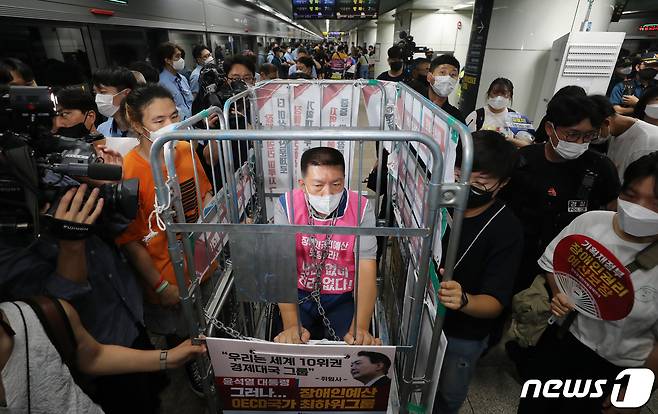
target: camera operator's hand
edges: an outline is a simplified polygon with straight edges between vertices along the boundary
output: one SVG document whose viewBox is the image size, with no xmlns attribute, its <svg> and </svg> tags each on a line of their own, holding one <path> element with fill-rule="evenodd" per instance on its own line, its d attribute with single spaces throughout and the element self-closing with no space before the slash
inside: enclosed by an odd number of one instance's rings
<svg viewBox="0 0 658 414">
<path fill-rule="evenodd" d="M 83 203 L 87 188 L 87 184 L 83 184 L 76 188 L 72 188 L 68 190 L 60 200 L 54 216 L 57 219 L 78 223 L 93 224 L 101 213 L 104 200 L 98 198 L 99 192 L 98 188 L 93 189 L 86 202 Z"/>
<path fill-rule="evenodd" d="M 68 190 L 60 200 L 55 213 L 54 218 L 76 223 L 93 224 L 100 214 L 103 206 L 103 199 L 98 199 L 99 189 L 94 189 L 89 196 L 85 203 L 84 199 L 87 188 L 86 183 L 77 188 L 72 188 Z M 84 240 L 60 240 L 57 265 L 57 273 L 62 277 L 76 283 L 85 283 L 87 279 L 87 264 L 85 246 Z"/>
<path fill-rule="evenodd" d="M 102 158 L 105 164 L 123 166 L 123 157 L 118 151 L 111 149 L 105 145 L 100 145 L 96 147 L 97 149 L 97 155 Z"/>
<path fill-rule="evenodd" d="M 173 284 L 169 284 L 165 290 L 159 294 L 160 300 L 162 305 L 166 307 L 172 307 L 178 305 L 180 301 L 179 294 L 179 287 Z"/>
</svg>

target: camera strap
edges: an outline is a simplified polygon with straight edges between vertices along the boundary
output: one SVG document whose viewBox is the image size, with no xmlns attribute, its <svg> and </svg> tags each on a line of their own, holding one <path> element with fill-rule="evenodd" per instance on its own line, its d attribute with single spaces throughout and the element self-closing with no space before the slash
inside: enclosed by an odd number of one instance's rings
<svg viewBox="0 0 658 414">
<path fill-rule="evenodd" d="M 70 222 L 70 221 L 57 219 L 51 216 L 42 216 L 42 223 L 43 227 L 49 234 L 58 239 L 63 240 L 81 240 L 87 238 L 91 233 L 93 228 L 90 224 Z"/>
</svg>

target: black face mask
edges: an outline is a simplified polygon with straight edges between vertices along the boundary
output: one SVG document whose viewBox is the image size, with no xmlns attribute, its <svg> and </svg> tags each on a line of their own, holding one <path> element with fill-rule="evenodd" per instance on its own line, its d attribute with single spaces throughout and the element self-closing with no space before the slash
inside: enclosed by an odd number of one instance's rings
<svg viewBox="0 0 658 414">
<path fill-rule="evenodd" d="M 427 75 L 420 74 L 416 76 L 417 81 L 422 82 L 427 82 Z"/>
<path fill-rule="evenodd" d="M 477 208 L 482 206 L 492 201 L 493 199 L 493 194 L 495 190 L 486 191 L 475 187 L 471 185 L 468 199 L 467 204 L 467 209 Z"/>
<path fill-rule="evenodd" d="M 85 126 L 83 122 L 82 122 L 69 127 L 62 127 L 57 130 L 57 134 L 64 137 L 81 139 L 85 137 L 90 134 L 89 129 Z"/>
<path fill-rule="evenodd" d="M 395 62 L 390 62 L 390 66 L 392 71 L 399 71 L 403 66 L 403 62 L 399 61 L 393 61 Z"/>
</svg>

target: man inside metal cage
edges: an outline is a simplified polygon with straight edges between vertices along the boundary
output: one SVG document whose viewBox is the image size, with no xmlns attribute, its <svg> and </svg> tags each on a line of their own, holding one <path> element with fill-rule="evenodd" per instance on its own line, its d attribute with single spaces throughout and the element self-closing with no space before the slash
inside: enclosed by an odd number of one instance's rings
<svg viewBox="0 0 658 414">
<path fill-rule="evenodd" d="M 382 344 L 368 330 L 374 309 L 377 291 L 376 284 L 376 255 L 377 245 L 375 236 L 361 236 L 357 246 L 357 237 L 353 234 L 296 234 L 298 304 L 278 303 L 281 316 L 279 323 L 280 333 L 273 339 L 277 343 L 306 343 L 310 339 L 328 339 L 358 345 Z M 341 152 L 330 147 L 317 147 L 308 150 L 302 154 L 300 187 L 281 196 L 276 204 L 274 224 L 291 224 L 325 226 L 375 227 L 375 216 L 373 207 L 366 198 L 345 188 L 345 161 Z M 358 311 L 355 318 L 354 291 L 357 292 Z M 358 289 L 355 289 L 356 271 L 357 265 L 359 270 Z M 300 331 L 298 320 L 299 314 L 301 325 Z"/>
</svg>

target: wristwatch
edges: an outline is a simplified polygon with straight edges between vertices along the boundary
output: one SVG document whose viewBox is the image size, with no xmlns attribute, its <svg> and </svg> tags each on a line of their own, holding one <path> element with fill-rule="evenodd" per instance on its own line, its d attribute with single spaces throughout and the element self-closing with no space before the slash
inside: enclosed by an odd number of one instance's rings
<svg viewBox="0 0 658 414">
<path fill-rule="evenodd" d="M 461 300 L 461 304 L 458 310 L 461 310 L 468 304 L 469 300 L 467 295 L 466 292 L 462 291 Z"/>
</svg>

